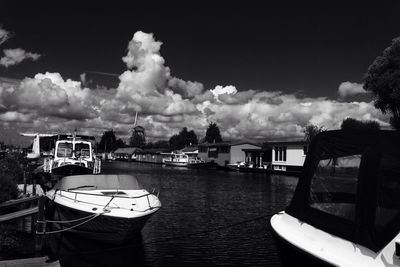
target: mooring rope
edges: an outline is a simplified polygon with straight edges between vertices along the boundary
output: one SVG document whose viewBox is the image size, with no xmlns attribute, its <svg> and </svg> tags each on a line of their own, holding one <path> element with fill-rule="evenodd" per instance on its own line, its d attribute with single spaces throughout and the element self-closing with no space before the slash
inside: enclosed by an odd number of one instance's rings
<svg viewBox="0 0 400 267">
<path fill-rule="evenodd" d="M 172 237 L 163 238 L 145 242 L 140 244 L 144 245 L 159 243 L 164 243 L 173 241 L 183 239 L 194 236 L 201 235 L 209 233 L 216 232 L 234 227 L 240 225 L 257 221 L 262 219 L 269 218 L 277 213 L 267 214 L 241 221 L 234 223 L 221 226 L 201 231 L 194 232 L 184 235 Z M 81 255 L 91 254 L 110 251 L 118 250 L 132 247 L 133 246 L 137 246 L 137 244 L 129 244 L 131 245 L 120 246 L 102 249 L 99 249 L 87 251 L 63 254 L 62 256 Z M 268 224 L 266 227 L 268 228 Z"/>
<path fill-rule="evenodd" d="M 46 232 L 47 231 L 41 232 L 36 231 L 36 234 L 46 235 L 47 234 L 52 234 L 59 233 L 71 230 L 88 222 L 105 213 L 99 213 L 97 214 L 91 215 L 91 218 L 87 219 L 87 220 L 72 226 L 64 229 L 52 231 Z M 44 223 L 47 221 L 38 221 L 38 223 Z"/>
</svg>

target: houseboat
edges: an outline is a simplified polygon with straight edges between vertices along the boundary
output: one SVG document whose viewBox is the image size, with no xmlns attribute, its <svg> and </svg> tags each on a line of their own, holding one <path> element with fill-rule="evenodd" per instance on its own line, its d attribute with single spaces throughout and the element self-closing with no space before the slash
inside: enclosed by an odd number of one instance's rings
<svg viewBox="0 0 400 267">
<path fill-rule="evenodd" d="M 230 166 L 234 167 L 238 165 L 237 164 L 245 161 L 245 149 L 261 149 L 261 146 L 246 142 L 236 142 L 232 143 L 228 142 L 222 142 L 218 143 L 207 143 L 199 144 L 199 148 L 198 157 L 205 161 L 205 163 L 209 163 L 216 164 L 221 167 L 229 168 Z"/>
<path fill-rule="evenodd" d="M 313 140 L 308 151 L 303 170 L 290 205 L 284 210 L 274 215 L 270 220 L 271 230 L 284 266 L 400 266 L 400 133 L 396 131 L 387 131 L 371 130 L 367 131 L 347 130 L 321 132 Z"/>
</svg>

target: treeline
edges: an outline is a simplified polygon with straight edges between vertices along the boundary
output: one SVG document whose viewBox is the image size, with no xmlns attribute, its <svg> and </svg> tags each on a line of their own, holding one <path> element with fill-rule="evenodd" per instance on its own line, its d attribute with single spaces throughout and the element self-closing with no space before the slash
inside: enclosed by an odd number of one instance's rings
<svg viewBox="0 0 400 267">
<path fill-rule="evenodd" d="M 99 143 L 96 144 L 97 150 L 100 152 L 109 152 L 114 151 L 119 148 L 130 147 L 138 147 L 144 149 L 154 149 L 152 148 L 163 149 L 176 150 L 184 148 L 184 147 L 197 145 L 198 143 L 207 142 L 211 143 L 218 142 L 222 142 L 222 138 L 218 127 L 216 123 L 210 123 L 207 129 L 205 137 L 203 139 L 199 140 L 196 134 L 193 130 L 188 130 L 187 127 L 183 127 L 181 131 L 177 134 L 172 135 L 168 140 L 160 140 L 153 142 L 146 142 L 145 136 L 139 132 L 133 131 L 128 143 L 125 143 L 121 138 L 117 138 L 113 130 L 111 130 L 104 132 Z"/>
</svg>

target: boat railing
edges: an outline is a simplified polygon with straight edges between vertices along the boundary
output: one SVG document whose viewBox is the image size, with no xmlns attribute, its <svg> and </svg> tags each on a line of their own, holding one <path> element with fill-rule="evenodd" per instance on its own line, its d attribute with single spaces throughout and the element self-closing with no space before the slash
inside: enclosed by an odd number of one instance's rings
<svg viewBox="0 0 400 267">
<path fill-rule="evenodd" d="M 105 207 L 115 198 L 136 199 L 142 198 L 146 197 L 149 208 L 144 210 L 135 210 L 137 211 L 144 212 L 148 210 L 151 210 L 155 208 L 157 208 L 160 206 L 152 206 L 150 202 L 149 195 L 154 195 L 154 191 L 153 189 L 153 193 L 148 193 L 137 196 L 126 196 L 117 194 L 107 195 L 103 195 L 92 193 L 80 192 L 82 191 L 78 192 L 72 190 L 68 190 L 67 192 L 75 194 L 73 198 L 70 197 L 62 194 L 62 191 L 59 191 L 60 196 L 62 196 L 69 199 L 74 201 L 75 202 L 79 202 L 94 205 L 100 206 L 104 206 L 105 205 L 96 204 L 96 203 L 79 200 L 77 200 L 78 193 L 79 194 L 97 196 L 99 196 L 110 197 L 110 201 L 108 203 Z M 158 197 L 159 193 L 158 191 L 156 197 Z"/>
<path fill-rule="evenodd" d="M 45 173 L 46 172 L 50 173 L 52 172 L 52 168 L 54 160 L 51 158 L 45 158 L 44 161 L 43 169 Z"/>
<path fill-rule="evenodd" d="M 100 160 L 97 158 L 94 159 L 94 164 L 93 173 L 96 174 L 97 174 L 101 173 L 101 160 Z"/>
</svg>

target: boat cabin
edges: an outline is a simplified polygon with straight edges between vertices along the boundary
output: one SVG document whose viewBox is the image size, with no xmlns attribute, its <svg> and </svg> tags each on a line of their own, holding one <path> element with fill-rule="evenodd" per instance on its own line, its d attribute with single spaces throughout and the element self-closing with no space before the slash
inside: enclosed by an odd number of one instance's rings
<svg viewBox="0 0 400 267">
<path fill-rule="evenodd" d="M 339 130 L 323 132 L 316 136 L 312 142 L 304 165 L 304 169 L 291 202 L 285 211 L 292 216 L 323 231 L 361 245 L 373 251 L 377 252 L 397 236 L 400 230 L 400 131 L 373 131 Z"/>
<path fill-rule="evenodd" d="M 89 160 L 92 159 L 93 155 L 92 147 L 90 142 L 86 141 L 82 141 L 78 140 L 74 141 L 65 140 L 61 140 L 56 142 L 54 157 L 55 159 L 60 158 L 84 158 Z"/>
</svg>

